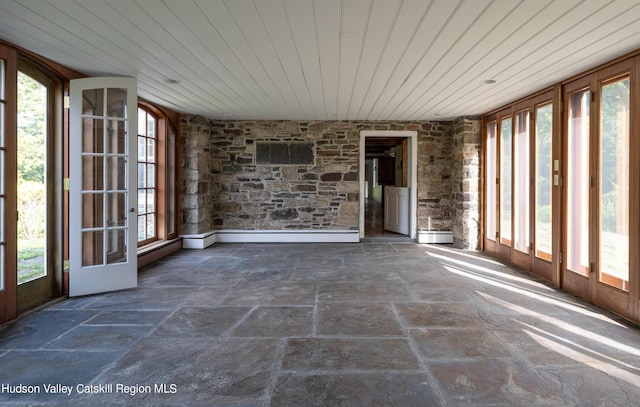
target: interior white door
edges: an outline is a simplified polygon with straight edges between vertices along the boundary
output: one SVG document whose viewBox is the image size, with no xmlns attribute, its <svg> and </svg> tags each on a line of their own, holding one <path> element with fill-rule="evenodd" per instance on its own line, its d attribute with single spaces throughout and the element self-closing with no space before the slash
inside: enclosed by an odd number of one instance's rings
<svg viewBox="0 0 640 407">
<path fill-rule="evenodd" d="M 137 149 L 135 133 L 137 126 L 137 84 L 135 78 L 86 78 L 70 81 L 70 223 L 69 227 L 70 255 L 69 296 L 76 296 L 137 287 L 137 237 L 135 228 L 137 203 L 136 188 L 136 165 Z"/>
<path fill-rule="evenodd" d="M 384 186 L 384 229 L 394 232 L 407 235 L 409 234 L 409 187 L 400 187 Z"/>
</svg>

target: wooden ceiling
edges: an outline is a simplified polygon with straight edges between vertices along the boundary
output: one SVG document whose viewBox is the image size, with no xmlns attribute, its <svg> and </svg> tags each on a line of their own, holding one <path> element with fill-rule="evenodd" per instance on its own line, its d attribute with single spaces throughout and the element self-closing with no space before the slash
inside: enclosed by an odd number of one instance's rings
<svg viewBox="0 0 640 407">
<path fill-rule="evenodd" d="M 219 119 L 364 120 L 445 120 L 483 113 L 640 47 L 640 2 L 636 0 L 220 0 L 5 0 L 0 2 L 0 38 L 37 53 L 76 70 L 94 76 L 119 75 L 137 77 L 141 97 L 177 110 Z"/>
</svg>

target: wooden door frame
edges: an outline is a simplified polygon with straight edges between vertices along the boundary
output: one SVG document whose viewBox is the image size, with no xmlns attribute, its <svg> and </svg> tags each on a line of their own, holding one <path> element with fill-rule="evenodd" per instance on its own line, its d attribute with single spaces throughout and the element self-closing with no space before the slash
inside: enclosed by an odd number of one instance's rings
<svg viewBox="0 0 640 407">
<path fill-rule="evenodd" d="M 365 216 L 366 188 L 365 177 L 366 171 L 365 162 L 366 158 L 365 154 L 366 142 L 366 138 L 383 137 L 393 137 L 407 139 L 409 152 L 408 166 L 410 195 L 409 226 L 409 237 L 416 240 L 417 234 L 417 197 L 418 193 L 417 188 L 417 165 L 418 135 L 417 131 L 408 131 L 376 130 L 364 131 L 360 131 L 359 156 L 359 198 L 360 202 L 359 215 L 359 235 L 360 239 L 364 239 L 365 235 Z"/>
<path fill-rule="evenodd" d="M 4 237 L 6 244 L 4 248 L 4 277 L 3 288 L 0 292 L 0 323 L 16 318 L 17 314 L 17 179 L 17 172 L 13 170 L 17 165 L 17 143 L 16 139 L 17 125 L 17 80 L 7 80 L 7 78 L 17 78 L 17 52 L 13 48 L 0 44 L 0 58 L 5 61 L 5 78 L 0 78 L 5 80 L 4 89 L 5 93 L 3 102 L 5 106 L 4 119 L 5 160 L 4 177 L 4 196 L 5 200 L 4 211 Z"/>
</svg>

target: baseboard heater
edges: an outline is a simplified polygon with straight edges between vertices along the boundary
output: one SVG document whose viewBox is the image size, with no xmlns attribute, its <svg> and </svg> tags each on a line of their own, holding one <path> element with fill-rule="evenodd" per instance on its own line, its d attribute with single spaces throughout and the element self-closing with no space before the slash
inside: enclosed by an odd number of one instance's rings
<svg viewBox="0 0 640 407">
<path fill-rule="evenodd" d="M 183 248 L 188 249 L 203 249 L 210 246 L 215 243 L 355 243 L 359 242 L 359 231 L 355 230 L 220 230 L 216 231 L 212 231 L 201 234 L 191 234 L 183 235 Z"/>
<path fill-rule="evenodd" d="M 453 242 L 453 231 L 418 231 L 418 237 L 417 242 L 420 243 L 452 244 Z"/>
</svg>

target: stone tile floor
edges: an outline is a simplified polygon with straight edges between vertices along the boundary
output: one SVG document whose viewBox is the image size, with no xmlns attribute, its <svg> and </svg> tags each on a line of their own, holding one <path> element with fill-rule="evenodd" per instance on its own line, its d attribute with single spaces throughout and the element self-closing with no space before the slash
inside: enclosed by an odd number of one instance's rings
<svg viewBox="0 0 640 407">
<path fill-rule="evenodd" d="M 422 245 L 397 240 L 373 241 L 356 244 L 225 244 L 198 251 L 182 251 L 140 271 L 139 289 L 65 300 L 1 329 L 0 337 L 0 405 L 137 405 L 205 406 L 637 406 L 640 402 L 640 330 L 600 309 L 554 289 L 531 276 L 482 255 L 457 251 L 446 246 Z M 47 385 L 58 385 L 54 394 Z"/>
</svg>

